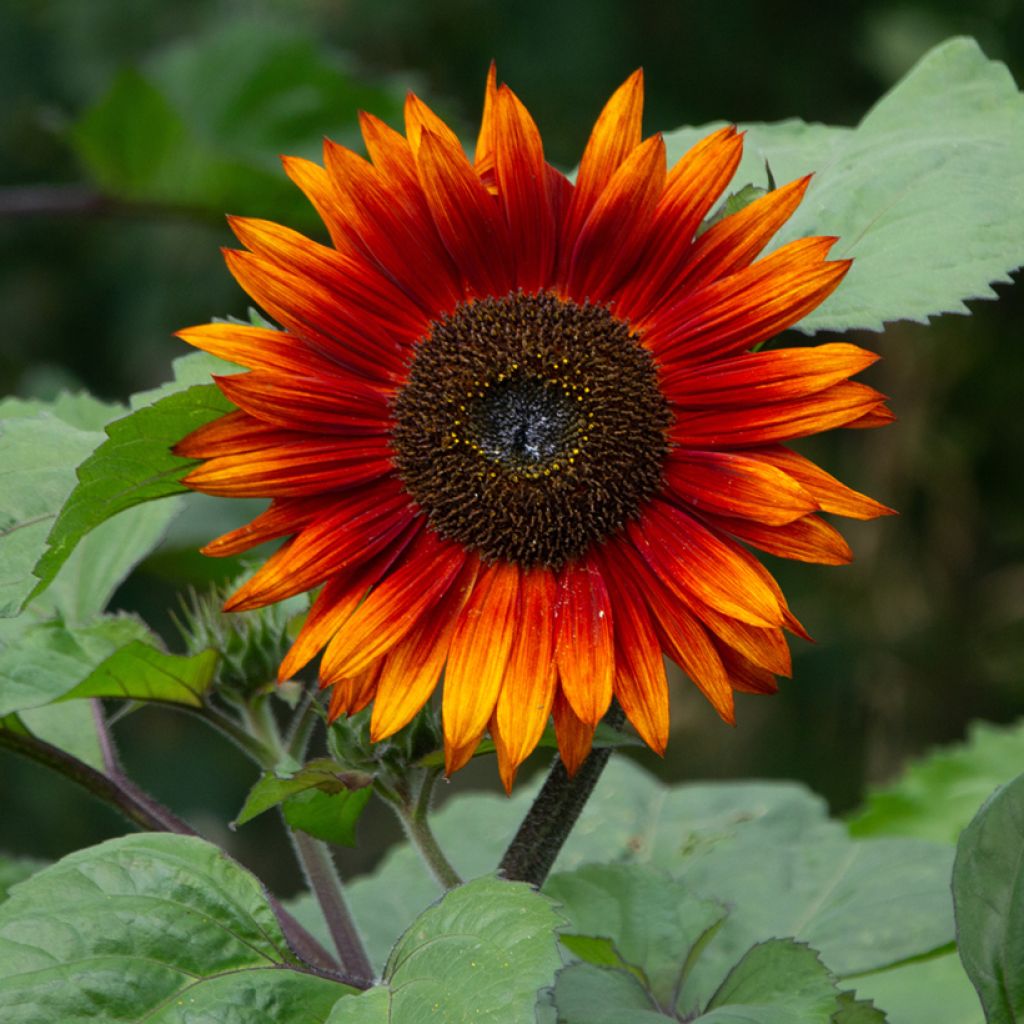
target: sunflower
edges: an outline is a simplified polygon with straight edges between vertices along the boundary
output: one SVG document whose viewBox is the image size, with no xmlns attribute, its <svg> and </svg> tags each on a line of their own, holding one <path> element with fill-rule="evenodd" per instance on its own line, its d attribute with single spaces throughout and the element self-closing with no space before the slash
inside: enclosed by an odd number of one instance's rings
<svg viewBox="0 0 1024 1024">
<path fill-rule="evenodd" d="M 368 158 L 326 141 L 323 165 L 287 157 L 283 167 L 321 215 L 333 244 L 324 246 L 273 222 L 231 218 L 244 250 L 225 253 L 231 273 L 281 330 L 218 322 L 181 331 L 183 340 L 250 370 L 216 380 L 237 410 L 195 431 L 176 446 L 177 454 L 204 461 L 184 478 L 187 486 L 212 495 L 270 498 L 266 512 L 203 548 L 208 555 L 233 555 L 274 538 L 288 539 L 226 603 L 229 610 L 251 609 L 320 587 L 279 675 L 289 679 L 318 655 L 331 718 L 373 705 L 370 729 L 375 742 L 403 728 L 428 700 L 444 673 L 442 709 L 448 772 L 461 768 L 489 729 L 506 788 L 553 716 L 561 757 L 572 773 L 589 752 L 595 727 L 615 697 L 646 744 L 662 753 L 668 738 L 669 702 L 663 654 L 676 661 L 726 722 L 734 722 L 733 691 L 771 693 L 791 665 L 784 631 L 806 636 L 775 581 L 749 549 L 811 562 L 845 563 L 851 551 L 819 511 L 867 520 L 890 510 L 842 484 L 782 443 L 836 427 L 875 427 L 892 419 L 879 392 L 848 380 L 877 357 L 848 343 L 758 351 L 766 340 L 800 320 L 839 286 L 850 261 L 826 259 L 835 238 L 807 237 L 758 256 L 801 201 L 809 177 L 781 186 L 700 232 L 739 164 L 743 136 L 730 126 L 706 137 L 669 169 L 661 136 L 641 137 L 642 77 L 638 71 L 615 92 L 596 122 L 573 183 L 546 162 L 537 125 L 492 68 L 473 162 L 449 127 L 413 94 L 406 100 L 404 136 L 367 113 L 360 116 Z"/>
</svg>

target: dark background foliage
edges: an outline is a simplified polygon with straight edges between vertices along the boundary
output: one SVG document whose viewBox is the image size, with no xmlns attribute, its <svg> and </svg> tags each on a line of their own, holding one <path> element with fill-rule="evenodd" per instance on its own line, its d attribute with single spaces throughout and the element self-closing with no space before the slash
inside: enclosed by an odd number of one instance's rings
<svg viewBox="0 0 1024 1024">
<path fill-rule="evenodd" d="M 606 96 L 638 64 L 646 68 L 648 131 L 725 118 L 747 121 L 790 117 L 851 125 L 931 44 L 964 32 L 1024 78 L 1024 8 L 1007 0 L 838 3 L 689 3 L 646 0 L 521 0 L 515 4 L 465 0 L 282 0 L 278 3 L 136 0 L 0 0 L 0 339 L 0 389 L 47 398 L 62 388 L 84 388 L 112 400 L 167 378 L 170 359 L 185 349 L 170 336 L 180 326 L 245 311 L 246 299 L 223 268 L 217 247 L 231 243 L 221 212 L 267 217 L 316 232 L 311 214 L 275 164 L 278 151 L 315 156 L 322 134 L 354 145 L 355 110 L 363 106 L 397 124 L 404 90 L 413 87 L 472 140 L 489 59 L 535 113 L 551 159 L 570 169 Z M 740 698 L 738 729 L 725 728 L 695 693 L 681 683 L 673 693 L 673 734 L 667 761 L 644 760 L 667 778 L 777 776 L 806 780 L 840 811 L 926 746 L 959 737 L 970 718 L 1010 719 L 1024 711 L 1024 526 L 1019 455 L 1024 439 L 1019 400 L 1024 364 L 1018 329 L 1024 302 L 1018 288 L 1004 286 L 999 304 L 975 303 L 971 318 L 947 317 L 929 326 L 899 325 L 859 340 L 885 354 L 869 379 L 892 396 L 899 423 L 881 432 L 848 432 L 805 446 L 827 469 L 900 510 L 900 518 L 846 527 L 858 561 L 840 570 L 779 563 L 778 575 L 817 645 L 797 644 L 794 678 L 774 699 Z M 184 718 L 150 709 L 131 716 L 117 728 L 128 763 L 144 784 L 274 880 L 291 870 L 261 819 L 232 837 L 223 830 L 253 778 L 249 766 Z M 0 847 L 51 857 L 124 829 L 114 817 L 41 770 L 0 753 Z M 193 554 L 200 542 L 223 530 L 237 511 L 209 501 L 195 506 L 116 599 L 172 633 L 166 611 L 181 584 L 202 585 L 235 569 Z M 352 868 L 366 863 L 391 835 L 373 817 Z M 497 784 L 492 764 L 476 764 L 451 789 Z"/>
</svg>

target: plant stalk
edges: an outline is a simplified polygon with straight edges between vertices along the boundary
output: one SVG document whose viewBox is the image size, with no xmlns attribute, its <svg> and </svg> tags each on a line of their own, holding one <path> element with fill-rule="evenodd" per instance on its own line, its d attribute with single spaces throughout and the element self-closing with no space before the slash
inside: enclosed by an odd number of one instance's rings
<svg viewBox="0 0 1024 1024">
<path fill-rule="evenodd" d="M 556 758 L 545 782 L 499 864 L 498 873 L 510 881 L 524 881 L 538 887 L 542 885 L 599 779 L 612 752 L 612 747 L 593 749 L 575 775 L 570 779 L 560 758 Z M 615 701 L 604 719 L 605 723 L 613 727 L 621 726 L 625 716 L 619 704 Z"/>
<path fill-rule="evenodd" d="M 426 770 L 415 798 L 390 792 L 382 794 L 395 809 L 411 844 L 415 847 L 426 865 L 442 888 L 448 890 L 461 885 L 463 881 L 439 845 L 429 823 L 429 808 L 435 782 L 440 772 L 438 768 Z"/>
<path fill-rule="evenodd" d="M 296 829 L 288 829 L 298 859 L 311 890 L 317 899 L 343 967 L 349 975 L 362 983 L 358 987 L 367 988 L 373 984 L 374 973 L 357 927 L 349 909 L 338 874 L 329 850 L 326 844 Z"/>
</svg>

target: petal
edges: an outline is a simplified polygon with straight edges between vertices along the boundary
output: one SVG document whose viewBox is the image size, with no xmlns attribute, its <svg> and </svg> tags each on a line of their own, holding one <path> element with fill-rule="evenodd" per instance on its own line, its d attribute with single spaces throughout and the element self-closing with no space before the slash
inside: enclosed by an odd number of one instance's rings
<svg viewBox="0 0 1024 1024">
<path fill-rule="evenodd" d="M 232 323 L 216 322 L 196 326 L 179 331 L 176 336 L 197 348 L 236 364 L 258 370 L 272 370 L 303 375 L 336 372 L 337 366 L 310 349 L 300 339 L 282 331 Z"/>
<path fill-rule="evenodd" d="M 335 576 L 328 580 L 314 601 L 298 634 L 280 666 L 278 678 L 282 681 L 293 677 L 324 648 L 355 611 L 372 587 L 385 577 L 392 565 L 396 563 L 423 527 L 414 522 L 387 548 L 352 571 Z"/>
<path fill-rule="evenodd" d="M 750 660 L 776 674 L 790 676 L 792 671 L 791 655 L 782 628 L 762 628 L 753 626 L 723 614 L 692 597 L 688 603 L 691 611 L 708 629 L 711 633 L 726 645 L 735 649 Z M 716 644 L 720 651 L 723 644 Z"/>
<path fill-rule="evenodd" d="M 510 89 L 503 85 L 493 100 L 494 139 L 492 156 L 498 189 L 498 197 L 504 211 L 515 264 L 517 285 L 530 293 L 550 283 L 555 257 L 556 225 L 548 183 L 540 133 L 526 109 Z"/>
<path fill-rule="evenodd" d="M 677 293 L 681 288 L 696 289 L 708 282 L 725 277 L 750 265 L 800 204 L 811 179 L 809 175 L 770 192 L 713 225 L 696 240 L 680 272 L 667 287 L 668 294 Z"/>
<path fill-rule="evenodd" d="M 414 513 L 407 496 L 396 481 L 386 481 L 384 486 L 369 489 L 345 500 L 338 500 L 330 512 L 320 517 L 270 557 L 245 584 L 234 593 L 225 605 L 226 610 L 249 610 L 282 600 L 315 587 L 331 576 L 360 564 L 394 542 L 412 520 Z"/>
<path fill-rule="evenodd" d="M 555 731 L 561 759 L 570 778 L 575 775 L 591 751 L 596 725 L 583 722 L 575 713 L 560 689 L 556 691 L 552 709 Z"/>
<path fill-rule="evenodd" d="M 643 103 L 643 72 L 638 69 L 619 87 L 606 104 L 595 124 L 581 160 L 564 228 L 564 237 L 567 257 L 571 254 L 577 236 L 595 204 L 619 167 L 641 141 L 641 126 Z"/>
<path fill-rule="evenodd" d="M 430 614 L 423 616 L 418 624 L 392 648 L 385 658 L 370 726 L 371 741 L 376 742 L 401 730 L 424 705 L 437 685 L 448 654 L 456 623 L 474 588 L 480 569 L 479 559 L 472 557 L 466 561 L 458 576 Z"/>
<path fill-rule="evenodd" d="M 206 459 L 220 456 L 247 453 L 258 453 L 273 445 L 317 440 L 316 435 L 284 430 L 278 426 L 261 421 L 243 411 L 238 410 L 211 421 L 198 428 L 173 446 L 172 451 L 181 458 Z"/>
<path fill-rule="evenodd" d="M 353 715 L 364 709 L 374 698 L 381 667 L 379 661 L 356 676 L 336 681 L 332 685 L 331 694 L 327 712 L 327 723 L 333 722 L 342 715 Z"/>
<path fill-rule="evenodd" d="M 756 457 L 762 461 L 778 467 L 799 483 L 815 500 L 823 511 L 861 520 L 896 514 L 894 510 L 846 486 L 805 457 L 780 445 L 756 449 Z"/>
<path fill-rule="evenodd" d="M 454 771 L 450 755 L 483 733 L 494 709 L 506 672 L 514 635 L 519 626 L 518 595 L 520 588 L 520 570 L 515 564 L 499 562 L 484 569 L 458 621 L 452 640 L 445 677 L 442 710 L 446 747 L 446 771 Z"/>
<path fill-rule="evenodd" d="M 809 493 L 783 471 L 750 455 L 674 449 L 665 463 L 665 477 L 667 488 L 672 495 L 692 506 L 695 511 L 707 511 L 746 518 L 773 525 L 787 523 L 817 510 L 818 506 Z"/>
<path fill-rule="evenodd" d="M 643 597 L 629 574 L 617 572 L 605 562 L 602 566 L 615 611 L 616 674 L 614 692 L 626 715 L 641 737 L 657 754 L 663 755 L 668 740 L 669 724 L 669 705 L 666 672 L 660 646 Z"/>
<path fill-rule="evenodd" d="M 430 133 L 440 140 L 449 148 L 455 148 L 462 152 L 462 145 L 456 134 L 427 104 L 410 91 L 407 95 L 404 110 L 406 135 L 413 153 L 417 156 L 425 133 Z"/>
<path fill-rule="evenodd" d="M 772 526 L 741 519 L 728 518 L 721 516 L 708 516 L 709 520 L 721 529 L 757 548 L 784 558 L 820 564 L 841 565 L 850 563 L 853 559 L 852 551 L 836 529 L 817 516 L 809 515 L 786 524 Z"/>
<path fill-rule="evenodd" d="M 615 301 L 616 314 L 628 319 L 641 319 L 655 306 L 664 302 L 668 282 L 676 276 L 693 243 L 693 235 L 734 174 L 742 153 L 742 137 L 733 126 L 728 126 L 701 140 L 682 157 L 668 175 L 648 232 L 643 258 L 632 278 Z"/>
<path fill-rule="evenodd" d="M 215 380 L 226 397 L 245 411 L 264 421 L 289 430 L 314 430 L 319 433 L 352 435 L 387 434 L 392 427 L 388 406 L 389 390 L 373 386 L 359 378 L 319 375 L 313 377 L 263 370 L 228 376 L 216 376 Z"/>
<path fill-rule="evenodd" d="M 843 382 L 805 398 L 710 412 L 681 412 L 670 432 L 670 441 L 685 447 L 743 447 L 808 436 L 850 424 L 885 402 L 885 396 L 871 388 L 855 382 Z"/>
<path fill-rule="evenodd" d="M 591 556 L 579 562 L 567 564 L 558 575 L 559 592 L 557 614 L 556 655 L 561 682 L 561 690 L 579 718 L 594 726 L 603 717 L 611 702 L 615 669 L 615 661 L 612 607 L 608 591 L 597 563 Z"/>
<path fill-rule="evenodd" d="M 730 684 L 735 690 L 754 694 L 770 695 L 778 692 L 778 684 L 771 672 L 754 664 L 736 651 L 726 647 L 720 647 L 719 652 L 729 676 Z"/>
<path fill-rule="evenodd" d="M 281 161 L 286 174 L 304 193 L 325 225 L 336 250 L 350 260 L 362 260 L 365 255 L 350 218 L 351 211 L 344 204 L 332 186 L 325 168 L 309 160 L 290 156 L 282 156 Z"/>
<path fill-rule="evenodd" d="M 200 549 L 202 554 L 213 557 L 225 557 L 241 553 L 267 541 L 295 533 L 303 529 L 321 515 L 335 506 L 338 499 L 334 494 L 299 498 L 285 498 L 272 501 L 270 507 L 249 523 L 222 535 Z"/>
<path fill-rule="evenodd" d="M 648 230 L 666 178 L 664 141 L 657 134 L 635 148 L 617 170 L 598 198 L 581 229 L 572 254 L 567 285 L 567 292 L 578 301 L 599 301 L 612 292 L 640 257 L 647 239 Z"/>
<path fill-rule="evenodd" d="M 824 261 L 834 238 L 807 238 L 792 242 L 747 268 L 686 295 L 678 301 L 654 310 L 636 326 L 660 362 L 679 360 L 703 361 L 750 349 L 797 322 L 822 302 L 838 285 L 849 269 L 850 261 Z"/>
<path fill-rule="evenodd" d="M 460 547 L 441 540 L 427 528 L 415 540 L 398 567 L 375 587 L 347 622 L 344 629 L 336 634 L 326 649 L 321 667 L 321 678 L 330 681 L 357 674 L 385 654 L 413 629 L 424 615 L 430 615 L 441 598 L 455 581 L 468 556 Z"/>
<path fill-rule="evenodd" d="M 506 791 L 510 791 L 518 767 L 534 750 L 549 719 L 557 681 L 554 656 L 554 613 L 558 590 L 554 574 L 545 568 L 524 570 L 520 579 L 518 627 L 514 637 L 504 680 L 499 693 L 492 722 L 501 738 L 499 746 L 499 767 Z"/>
<path fill-rule="evenodd" d="M 369 439 L 358 445 L 336 440 L 321 439 L 313 435 L 301 440 L 269 443 L 261 450 L 211 458 L 184 477 L 182 482 L 191 488 L 211 494 L 230 497 L 295 497 L 311 495 L 328 490 L 342 490 L 392 474 L 391 452 L 383 440 Z"/>
<path fill-rule="evenodd" d="M 697 367 L 686 361 L 676 367 L 670 361 L 662 360 L 661 387 L 672 402 L 682 407 L 696 409 L 727 406 L 747 407 L 751 405 L 797 399 L 819 392 L 860 372 L 878 361 L 879 355 L 847 343 L 831 343 L 812 347 L 779 349 L 735 356 Z"/>
<path fill-rule="evenodd" d="M 661 647 L 680 667 L 701 691 L 725 722 L 735 724 L 732 690 L 726 672 L 712 640 L 703 626 L 650 570 L 639 554 L 630 544 L 611 542 L 605 548 L 607 558 L 615 564 L 617 572 L 629 574 L 635 578 L 652 617 L 652 622 Z"/>
<path fill-rule="evenodd" d="M 724 541 L 690 516 L 656 499 L 648 505 L 641 520 L 629 523 L 627 531 L 631 540 L 657 575 L 673 590 L 685 599 L 690 593 L 722 613 L 760 627 L 778 626 L 782 621 L 782 606 L 778 598 L 759 573 L 750 565 L 737 545 Z"/>
<path fill-rule="evenodd" d="M 420 178 L 433 219 L 444 244 L 469 287 L 477 295 L 504 295 L 514 287 L 514 275 L 509 256 L 509 244 L 503 216 L 494 197 L 489 194 L 473 170 L 460 146 L 451 144 L 427 129 L 423 134 L 417 157 Z"/>
<path fill-rule="evenodd" d="M 430 218 L 418 186 L 416 196 L 405 197 L 382 172 L 350 150 L 326 141 L 324 150 L 326 166 L 334 187 L 349 209 L 353 228 L 369 257 L 431 317 L 454 308 L 461 294 L 456 272 Z"/>
<path fill-rule="evenodd" d="M 498 93 L 496 65 L 492 59 L 487 75 L 481 124 L 474 155 L 474 168 L 483 177 L 487 168 L 494 168 L 495 152 L 500 136 L 496 121 L 497 91 Z"/>
</svg>

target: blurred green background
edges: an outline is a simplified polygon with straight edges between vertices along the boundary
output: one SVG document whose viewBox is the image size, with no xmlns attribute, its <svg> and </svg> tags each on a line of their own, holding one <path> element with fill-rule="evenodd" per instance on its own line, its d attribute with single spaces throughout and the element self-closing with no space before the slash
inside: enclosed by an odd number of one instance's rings
<svg viewBox="0 0 1024 1024">
<path fill-rule="evenodd" d="M 987 52 L 1024 78 L 1024 6 L 1005 0 L 843 4 L 689 3 L 646 0 L 491 0 L 284 0 L 275 4 L 205 0 L 0 0 L 0 310 L 0 385 L 5 393 L 46 397 L 80 387 L 114 400 L 168 378 L 170 359 L 185 349 L 170 336 L 181 326 L 246 311 L 246 299 L 223 268 L 218 247 L 230 243 L 223 212 L 277 219 L 316 234 L 317 224 L 276 163 L 281 151 L 316 157 L 322 135 L 355 145 L 355 112 L 364 107 L 398 125 L 404 91 L 414 87 L 471 141 L 475 136 L 486 69 L 491 57 L 540 122 L 550 159 L 571 169 L 605 98 L 635 66 L 646 68 L 648 131 L 724 118 L 745 121 L 790 117 L 850 125 L 931 46 L 954 33 L 974 34 Z M 673 694 L 674 731 L 667 760 L 642 759 L 665 777 L 788 777 L 804 780 L 842 811 L 925 747 L 959 737 L 970 718 L 1010 719 L 1024 712 L 1024 531 L 1022 480 L 1024 349 L 1018 341 L 1024 294 L 1002 286 L 1000 303 L 976 303 L 971 318 L 947 317 L 928 327 L 904 324 L 858 340 L 886 356 L 867 379 L 891 395 L 900 422 L 880 432 L 848 432 L 802 446 L 836 475 L 902 511 L 901 517 L 845 527 L 858 561 L 846 569 L 774 564 L 795 610 L 818 641 L 797 646 L 794 678 L 775 699 L 739 698 L 739 728 L 724 727 L 693 690 L 679 684 Z M 286 893 L 295 884 L 288 853 L 262 818 L 233 835 L 226 830 L 255 774 L 248 764 L 182 716 L 148 709 L 117 727 L 126 761 L 139 780 Z M 124 830 L 117 818 L 42 770 L 0 752 L 0 847 L 50 858 Z M 229 501 L 195 503 L 159 552 L 121 591 L 116 601 L 169 630 L 166 610 L 182 583 L 201 584 L 235 568 L 194 555 L 195 546 L 230 526 L 239 512 Z M 366 865 L 396 833 L 380 812 L 363 819 L 364 844 L 341 861 L 352 871 Z M 447 791 L 497 784 L 489 761 L 463 772 Z"/>
</svg>

